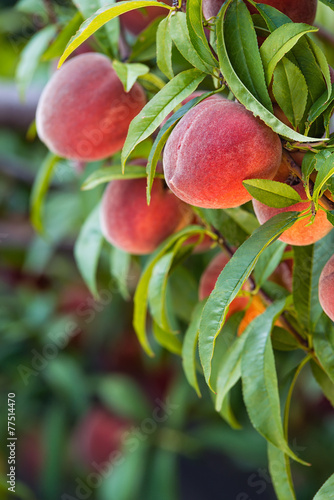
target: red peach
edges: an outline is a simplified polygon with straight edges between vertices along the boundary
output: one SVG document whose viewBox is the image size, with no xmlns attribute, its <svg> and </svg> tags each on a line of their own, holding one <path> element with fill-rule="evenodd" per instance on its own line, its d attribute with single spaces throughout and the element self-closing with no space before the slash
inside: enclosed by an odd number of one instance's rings
<svg viewBox="0 0 334 500">
<path fill-rule="evenodd" d="M 292 227 L 285 231 L 279 239 L 284 242 L 292 245 L 303 246 L 312 244 L 324 237 L 333 227 L 328 220 L 325 212 L 319 209 L 315 217 L 313 224 L 307 225 L 310 221 L 310 218 L 303 219 L 296 222 Z M 256 215 L 260 223 L 262 224 L 276 215 L 280 213 L 292 211 L 304 211 L 308 209 L 310 205 L 310 201 L 304 201 L 285 208 L 275 208 L 267 206 L 257 200 L 253 199 L 253 207 Z M 292 188 L 300 195 L 303 200 L 307 200 L 307 195 L 301 182 Z"/>
<path fill-rule="evenodd" d="M 133 254 L 145 254 L 153 252 L 166 238 L 188 224 L 193 216 L 192 210 L 175 196 L 167 187 L 162 179 L 155 179 L 153 185 L 151 193 L 151 203 L 147 206 L 146 195 L 146 178 L 138 179 L 115 180 L 108 185 L 103 197 L 100 214 L 102 231 L 106 239 L 113 245 Z"/>
<path fill-rule="evenodd" d="M 244 179 L 258 178 L 273 179 L 281 163 L 282 149 L 279 137 L 259 119 L 255 118 L 253 114 L 240 104 L 217 96 L 212 96 L 191 109 L 178 123 L 169 137 L 164 150 L 163 163 L 166 182 L 175 195 L 189 204 L 206 208 L 229 208 L 239 206 L 252 198 L 241 183 Z"/>
<path fill-rule="evenodd" d="M 321 306 L 324 311 L 333 322 L 334 320 L 334 254 L 329 260 L 324 267 L 320 276 L 319 283 L 319 299 Z"/>
<path fill-rule="evenodd" d="M 134 117 L 140 112 L 146 101 L 144 92 L 141 86 L 136 83 L 127 94 L 122 84 L 113 68 L 110 60 L 105 55 L 94 53 L 85 53 L 67 61 L 61 69 L 54 74 L 44 89 L 37 108 L 36 121 L 38 135 L 51 151 L 60 156 L 72 159 L 87 161 L 101 159 L 110 156 L 122 148 L 126 138 L 129 125 Z"/>
</svg>

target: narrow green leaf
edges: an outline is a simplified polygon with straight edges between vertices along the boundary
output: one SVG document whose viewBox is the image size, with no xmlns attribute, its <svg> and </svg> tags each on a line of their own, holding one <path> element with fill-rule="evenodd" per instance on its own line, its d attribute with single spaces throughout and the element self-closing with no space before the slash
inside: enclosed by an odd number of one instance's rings
<svg viewBox="0 0 334 500">
<path fill-rule="evenodd" d="M 304 77 L 300 69 L 286 57 L 283 57 L 278 63 L 274 72 L 273 87 L 272 87 L 274 96 L 278 104 L 291 124 L 296 128 L 302 120 L 306 109 L 308 94 L 308 88 Z"/>
<path fill-rule="evenodd" d="M 203 230 L 195 226 L 189 226 L 180 232 L 170 236 L 167 240 L 160 245 L 160 246 L 150 257 L 138 283 L 134 297 L 134 304 L 133 325 L 141 345 L 148 355 L 153 356 L 154 354 L 148 341 L 146 329 L 147 306 L 148 298 L 148 289 L 153 270 L 156 264 L 172 247 L 178 240 L 184 236 L 191 236 L 195 234 L 199 234 Z"/>
<path fill-rule="evenodd" d="M 112 6 L 108 5 L 103 7 L 85 21 L 75 35 L 70 40 L 59 62 L 58 68 L 60 67 L 72 52 L 100 28 L 106 24 L 106 23 L 124 13 L 137 9 L 148 7 L 163 7 L 168 10 L 172 10 L 172 7 L 162 2 L 146 0 L 133 0 L 129 1 L 122 1 Z"/>
<path fill-rule="evenodd" d="M 200 71 L 195 69 L 191 69 L 180 73 L 176 76 L 167 84 L 163 88 L 157 95 L 152 98 L 130 124 L 127 137 L 122 152 L 122 164 L 124 169 L 126 160 L 137 145 L 152 134 L 171 111 L 187 97 L 193 93 L 199 84 L 204 79 L 205 74 Z M 137 3 L 135 0 L 130 3 Z"/>
<path fill-rule="evenodd" d="M 119 291 L 123 298 L 127 300 L 131 297 L 128 289 L 127 281 L 130 267 L 131 263 L 131 255 L 128 253 L 120 249 L 115 247 L 111 247 L 110 262 L 110 268 L 111 274 L 115 279 L 117 283 Z"/>
<path fill-rule="evenodd" d="M 317 242 L 313 245 L 305 246 L 298 246 L 294 247 L 293 293 L 294 306 L 298 316 L 299 322 L 305 327 L 308 332 L 313 332 L 322 312 L 318 297 L 319 278 L 322 270 L 329 257 L 333 253 L 334 237 L 333 231 L 325 237 Z"/>
<path fill-rule="evenodd" d="M 285 453 L 284 453 L 275 446 L 268 442 L 268 449 L 269 469 L 277 497 L 280 500 L 296 500 L 296 498 L 293 486 L 291 479 L 289 459 Z"/>
<path fill-rule="evenodd" d="M 315 352 L 320 362 L 329 378 L 334 384 L 334 328 L 333 324 L 330 319 L 323 315 L 321 319 L 318 323 L 314 335 L 313 340 Z"/>
<path fill-rule="evenodd" d="M 188 30 L 186 14 L 182 12 L 174 12 L 170 18 L 170 33 L 173 41 L 179 51 L 184 58 L 197 69 L 208 74 L 213 74 L 214 68 L 201 59 L 200 54 L 196 50 L 191 40 Z"/>
<path fill-rule="evenodd" d="M 243 181 L 243 185 L 252 196 L 256 199 L 268 206 L 278 208 L 282 208 L 290 206 L 302 201 L 300 195 L 290 186 L 281 182 L 265 179 L 250 179 Z"/>
<path fill-rule="evenodd" d="M 30 216 L 31 222 L 37 232 L 42 233 L 44 232 L 43 221 L 43 209 L 45 196 L 48 190 L 51 178 L 55 167 L 60 160 L 60 158 L 50 153 L 45 158 L 36 177 L 34 183 L 31 193 L 30 202 Z"/>
<path fill-rule="evenodd" d="M 334 498 L 334 473 L 324 484 L 319 491 L 318 491 L 313 500 L 333 500 Z M 330 5 L 333 9 L 334 11 L 334 5 Z"/>
<path fill-rule="evenodd" d="M 113 63 L 113 68 L 116 72 L 122 83 L 126 92 L 129 92 L 137 80 L 138 77 L 147 74 L 149 71 L 149 67 L 143 64 L 137 63 L 122 63 L 116 60 Z"/>
<path fill-rule="evenodd" d="M 29 41 L 22 51 L 20 57 L 16 70 L 16 75 L 15 75 L 18 88 L 21 98 L 23 98 L 28 87 L 32 80 L 43 54 L 56 33 L 56 27 L 53 25 L 49 25 L 36 33 Z"/>
<path fill-rule="evenodd" d="M 197 378 L 196 365 L 196 359 L 197 347 L 199 331 L 199 327 L 202 311 L 204 306 L 204 302 L 198 303 L 193 312 L 192 318 L 190 323 L 185 334 L 182 351 L 182 362 L 185 375 L 191 387 L 193 387 L 197 393 L 200 398 L 201 396 Z"/>
<path fill-rule="evenodd" d="M 162 345 L 166 349 L 172 353 L 181 356 L 182 352 L 182 344 L 179 338 L 175 335 L 169 331 L 163 329 L 155 322 L 153 322 L 153 332 L 156 339 L 158 343 Z"/>
<path fill-rule="evenodd" d="M 242 0 L 237 0 L 232 2 L 226 16 L 225 23 L 225 30 L 224 34 L 227 53 L 232 66 L 238 77 L 252 95 L 258 101 L 268 110 L 272 113 L 273 109 L 265 79 L 264 71 L 258 46 L 258 43 L 255 30 L 250 13 L 245 4 Z"/>
<path fill-rule="evenodd" d="M 167 77 L 170 81 L 174 76 L 172 64 L 172 40 L 170 31 L 170 27 L 169 18 L 167 17 L 160 22 L 158 27 L 157 34 L 156 42 L 157 48 L 156 50 L 157 64 L 159 68 Z"/>
<path fill-rule="evenodd" d="M 314 54 L 316 60 L 320 68 L 325 80 L 327 88 L 327 94 L 329 100 L 331 93 L 332 86 L 331 82 L 331 78 L 329 69 L 329 65 L 325 56 L 323 52 L 319 46 L 309 37 L 308 38 L 308 42 Z"/>
<path fill-rule="evenodd" d="M 192 44 L 202 60 L 207 64 L 213 68 L 218 68 L 218 62 L 213 55 L 208 43 L 204 30 L 203 25 L 203 21 L 202 0 L 188 0 L 186 13 L 187 25 L 189 34 Z"/>
<path fill-rule="evenodd" d="M 331 211 L 327 211 L 327 218 L 332 225 L 334 226 L 334 212 L 333 210 Z"/>
<path fill-rule="evenodd" d="M 286 244 L 278 240 L 274 242 L 267 248 L 264 251 L 260 256 L 254 270 L 254 276 L 256 283 L 257 287 L 261 287 L 262 285 L 269 277 L 275 270 L 281 261 L 286 247 Z"/>
<path fill-rule="evenodd" d="M 325 396 L 334 408 L 334 384 L 332 380 L 328 376 L 324 370 L 315 362 L 311 360 L 311 367 L 313 375 L 315 379 L 322 391 Z"/>
<path fill-rule="evenodd" d="M 230 89 L 238 100 L 249 110 L 252 111 L 255 116 L 259 116 L 265 123 L 277 133 L 291 140 L 301 142 L 316 142 L 320 139 L 304 136 L 294 131 L 279 120 L 258 101 L 247 88 L 239 78 L 236 73 L 230 60 L 225 41 L 225 16 L 232 0 L 228 0 L 222 7 L 218 16 L 217 21 L 218 53 L 221 71 L 225 78 Z"/>
<path fill-rule="evenodd" d="M 288 23 L 279 27 L 269 35 L 260 47 L 260 52 L 264 67 L 267 83 L 269 86 L 276 66 L 286 53 L 290 51 L 296 44 L 300 38 L 309 33 L 318 31 L 318 28 L 313 27 L 303 23 Z"/>
<path fill-rule="evenodd" d="M 329 99 L 327 90 L 322 94 L 316 102 L 312 105 L 310 109 L 307 118 L 307 122 L 309 126 L 333 103 L 334 99 L 334 84 L 332 84 L 331 87 L 331 95 Z"/>
<path fill-rule="evenodd" d="M 286 306 L 286 302 L 284 299 L 269 306 L 264 313 L 254 319 L 246 340 L 242 354 L 241 364 L 243 395 L 245 403 L 252 425 L 266 440 L 297 461 L 302 462 L 290 449 L 284 435 L 281 417 L 278 384 L 273 351 L 271 341 L 271 333 L 274 323 Z"/>
<path fill-rule="evenodd" d="M 200 356 L 206 380 L 210 387 L 211 365 L 215 345 L 215 341 L 224 323 L 228 306 L 236 296 L 255 266 L 262 252 L 287 229 L 292 226 L 297 219 L 297 212 L 289 212 L 275 216 L 257 229 L 254 232 L 237 251 L 225 267 L 217 280 L 215 288 L 209 297 L 203 312 L 201 321 L 199 338 Z"/>
<path fill-rule="evenodd" d="M 322 190 L 326 183 L 334 174 L 334 153 L 330 153 L 324 162 L 315 165 L 315 167 L 318 171 L 314 186 L 313 195 L 313 199 L 317 209 L 318 207 L 318 199 L 321 194 L 321 190 Z"/>
<path fill-rule="evenodd" d="M 94 208 L 94 209 L 84 223 L 75 244 L 74 251 L 75 260 L 82 276 L 89 289 L 96 299 L 98 297 L 98 293 L 96 281 L 96 274 L 98 262 L 102 246 L 103 238 L 100 227 L 100 220 L 99 216 L 100 210 L 100 204 Z"/>
<path fill-rule="evenodd" d="M 128 165 L 126 172 L 122 173 L 121 165 L 114 165 L 110 167 L 105 167 L 97 170 L 90 175 L 84 182 L 81 187 L 82 190 L 89 190 L 93 189 L 99 185 L 105 183 L 107 183 L 113 180 L 122 180 L 129 179 L 146 178 L 146 172 L 144 166 L 140 166 Z M 156 177 L 163 178 L 163 174 L 156 174 Z"/>
<path fill-rule="evenodd" d="M 64 27 L 60 32 L 53 42 L 47 49 L 44 53 L 42 57 L 42 61 L 47 61 L 61 56 L 71 36 L 73 36 L 83 22 L 83 18 L 80 12 L 76 12 L 76 13 L 68 23 Z"/>
</svg>

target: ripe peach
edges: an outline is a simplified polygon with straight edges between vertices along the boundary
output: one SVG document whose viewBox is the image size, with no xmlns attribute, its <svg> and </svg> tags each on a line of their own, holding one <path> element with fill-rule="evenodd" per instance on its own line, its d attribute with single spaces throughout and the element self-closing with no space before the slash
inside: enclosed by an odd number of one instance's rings
<svg viewBox="0 0 334 500">
<path fill-rule="evenodd" d="M 147 7 L 130 11 L 121 15 L 120 19 L 121 25 L 125 27 L 129 32 L 137 36 L 140 32 L 144 30 L 153 20 L 160 16 L 166 16 L 168 13 L 168 9 L 161 7 Z M 173 1 L 169 0 L 164 0 L 164 3 L 171 5 Z"/>
<path fill-rule="evenodd" d="M 296 222 L 292 227 L 285 231 L 279 239 L 282 241 L 292 245 L 301 246 L 312 244 L 324 237 L 333 227 L 328 220 L 325 212 L 319 209 L 312 225 L 307 225 L 310 221 L 310 217 Z M 309 201 L 301 202 L 285 208 L 277 208 L 269 207 L 254 199 L 253 202 L 253 207 L 256 215 L 260 223 L 262 224 L 279 213 L 293 211 L 304 211 L 309 207 L 310 203 Z M 291 187 L 300 195 L 303 200 L 308 200 L 304 189 L 302 183 Z"/>
<path fill-rule="evenodd" d="M 101 466 L 102 462 L 110 462 L 112 453 L 121 449 L 122 442 L 124 433 L 129 429 L 129 422 L 113 415 L 103 408 L 95 407 L 88 412 L 79 423 L 73 434 L 70 446 L 73 458 L 78 459 L 89 468 L 94 468 L 94 463 Z"/>
<path fill-rule="evenodd" d="M 209 296 L 214 288 L 217 280 L 220 274 L 229 260 L 229 258 L 224 253 L 220 253 L 215 256 L 203 273 L 200 280 L 199 289 L 199 300 L 202 300 Z M 249 297 L 241 296 L 237 297 L 231 302 L 227 316 L 228 319 L 232 314 L 241 311 L 245 309 L 249 301 Z M 248 286 L 244 284 L 243 289 L 247 291 Z"/>
<path fill-rule="evenodd" d="M 94 53 L 85 53 L 66 62 L 62 68 L 54 74 L 44 89 L 37 108 L 36 121 L 38 135 L 51 151 L 60 156 L 72 159 L 88 161 L 105 158 L 120 150 L 124 143 L 130 123 L 143 107 L 146 101 L 144 92 L 141 86 L 136 83 L 127 94 L 124 89 L 122 84 L 113 68 L 110 60 L 105 55 Z"/>
<path fill-rule="evenodd" d="M 163 241 L 170 235 L 188 224 L 193 216 L 192 210 L 175 196 L 167 187 L 162 179 L 155 179 L 153 185 L 151 193 L 151 203 L 147 206 L 146 197 L 146 178 L 136 179 L 116 180 L 111 182 L 106 189 L 103 197 L 100 214 L 102 231 L 106 239 L 113 245 L 133 254 L 145 254 L 153 252 L 158 246 Z"/>
<path fill-rule="evenodd" d="M 263 0 L 261 3 L 272 6 L 287 15 L 292 21 L 312 24 L 315 18 L 317 7 L 317 0 Z M 217 15 L 224 1 L 225 0 L 203 0 L 203 14 L 206 19 Z M 248 5 L 249 10 L 253 14 L 257 12 L 253 6 Z"/>
<path fill-rule="evenodd" d="M 332 321 L 334 321 L 334 254 L 329 260 L 324 267 L 320 276 L 319 283 L 319 300 L 322 308 Z"/>
<path fill-rule="evenodd" d="M 242 105 L 217 96 L 213 96 L 198 104 L 195 108 L 191 109 L 178 123 L 169 137 L 164 150 L 163 163 L 166 182 L 172 191 L 181 199 L 190 204 L 206 208 L 229 208 L 239 206 L 252 198 L 242 184 L 243 179 L 260 178 L 273 179 L 281 163 L 282 149 L 278 135 L 276 134 Z"/>
</svg>

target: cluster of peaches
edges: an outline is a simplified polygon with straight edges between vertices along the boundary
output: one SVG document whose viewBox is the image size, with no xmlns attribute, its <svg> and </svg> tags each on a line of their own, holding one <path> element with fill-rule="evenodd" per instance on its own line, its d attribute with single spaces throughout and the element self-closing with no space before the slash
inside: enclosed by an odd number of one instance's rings
<svg viewBox="0 0 334 500">
<path fill-rule="evenodd" d="M 106 239 L 113 245 L 133 254 L 150 254 L 171 234 L 194 222 L 195 216 L 191 206 L 220 209 L 237 207 L 251 200 L 251 196 L 242 184 L 245 179 L 268 179 L 289 183 L 304 201 L 283 209 L 272 208 L 253 199 L 254 212 L 261 224 L 283 211 L 305 211 L 310 205 L 302 182 L 291 175 L 287 153 L 283 152 L 281 140 L 275 132 L 238 102 L 215 95 L 202 101 L 187 112 L 175 126 L 164 148 L 162 168 L 165 179 L 155 178 L 149 206 L 146 201 L 146 178 L 114 180 L 106 188 L 101 205 L 101 227 Z M 86 53 L 73 58 L 54 74 L 44 90 L 37 109 L 37 128 L 39 136 L 49 149 L 59 156 L 86 162 L 107 158 L 122 149 L 132 119 L 142 110 L 146 102 L 144 90 L 137 82 L 127 94 L 108 57 L 95 53 Z M 323 237 L 333 229 L 324 211 L 320 209 L 311 225 L 308 219 L 299 220 L 281 236 L 281 240 L 291 245 L 310 245 Z M 266 2 L 285 13 L 297 22 L 313 22 L 316 9 L 316 0 L 297 1 L 272 0 Z M 334 255 L 325 267 L 320 279 L 320 302 L 325 312 L 334 321 Z M 218 276 L 228 260 L 224 255 L 218 255 L 210 265 L 201 281 L 200 300 L 209 295 Z M 205 18 L 216 16 L 223 0 L 203 1 L 203 9 Z M 248 299 L 238 296 L 230 306 L 230 313 L 245 308 Z M 296 153 L 295 160 L 300 161 L 301 154 Z M 137 159 L 137 165 L 146 163 Z M 214 242 L 208 240 L 207 248 Z"/>
</svg>

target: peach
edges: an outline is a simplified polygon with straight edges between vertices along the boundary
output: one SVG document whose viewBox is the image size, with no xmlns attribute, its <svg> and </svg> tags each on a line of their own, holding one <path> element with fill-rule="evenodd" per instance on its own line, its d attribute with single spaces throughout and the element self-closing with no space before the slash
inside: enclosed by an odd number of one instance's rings
<svg viewBox="0 0 334 500">
<path fill-rule="evenodd" d="M 312 224 L 308 225 L 310 221 L 310 217 L 297 221 L 292 227 L 285 231 L 279 239 L 282 241 L 292 245 L 301 246 L 312 244 L 324 237 L 333 227 L 328 220 L 325 212 L 319 209 Z M 269 207 L 255 199 L 253 201 L 253 207 L 256 215 L 260 223 L 262 224 L 276 215 L 283 212 L 296 211 L 306 211 L 310 206 L 310 201 L 303 201 L 288 207 L 282 208 L 277 208 Z M 308 200 L 302 182 L 297 185 L 291 187 L 301 196 L 302 200 Z"/>
<path fill-rule="evenodd" d="M 113 180 L 107 187 L 103 197 L 100 214 L 102 231 L 106 239 L 113 245 L 133 254 L 147 254 L 152 252 L 170 235 L 188 224 L 193 216 L 192 210 L 175 196 L 167 187 L 162 179 L 155 179 L 153 185 L 151 193 L 151 203 L 147 206 L 146 195 L 146 178 L 139 179 Z"/>
<path fill-rule="evenodd" d="M 329 260 L 324 267 L 320 276 L 319 283 L 319 299 L 321 306 L 324 311 L 333 322 L 334 320 L 334 254 Z"/>
<path fill-rule="evenodd" d="M 273 179 L 281 163 L 282 149 L 279 137 L 259 119 L 255 118 L 253 114 L 240 104 L 217 96 L 213 96 L 200 103 L 183 117 L 174 128 L 166 144 L 163 157 L 163 164 L 166 182 L 172 191 L 182 200 L 193 205 L 206 208 L 229 208 L 239 206 L 252 198 L 242 184 L 245 179 L 258 178 Z"/>
<path fill-rule="evenodd" d="M 293 22 L 301 22 L 309 24 L 313 23 L 315 18 L 317 7 L 317 0 L 264 0 L 259 3 L 273 6 L 274 7 L 288 16 Z M 203 0 L 203 14 L 206 20 L 217 15 L 224 1 L 225 0 Z M 248 5 L 249 10 L 253 14 L 257 12 L 254 6 Z"/>
<path fill-rule="evenodd" d="M 111 455 L 116 451 L 121 449 L 124 434 L 129 428 L 129 422 L 113 415 L 103 408 L 94 407 L 87 413 L 79 423 L 73 434 L 70 445 L 73 458 L 78 459 L 89 468 L 95 469 L 94 464 L 100 465 L 104 462 L 111 462 Z"/>
<path fill-rule="evenodd" d="M 229 258 L 224 253 L 220 253 L 213 258 L 213 259 L 202 274 L 199 285 L 199 300 L 203 300 L 209 296 L 213 290 L 215 286 L 217 280 L 220 274 L 229 260 Z M 249 301 L 249 297 L 241 296 L 237 297 L 231 302 L 227 316 L 228 319 L 232 314 L 241 311 L 245 309 Z M 248 287 L 246 283 L 242 288 L 247 291 Z"/>
<path fill-rule="evenodd" d="M 126 93 L 108 57 L 95 53 L 85 53 L 66 62 L 62 68 L 54 74 L 44 89 L 38 104 L 36 118 L 36 124 L 39 137 L 51 151 L 60 156 L 76 160 L 88 161 L 106 158 L 122 148 L 126 138 L 129 125 L 132 120 L 144 106 L 146 101 L 145 95 L 141 86 L 135 83 L 130 92 Z"/>
<path fill-rule="evenodd" d="M 131 33 L 137 36 L 140 32 L 147 28 L 150 23 L 155 19 L 160 16 L 166 16 L 168 13 L 168 9 L 161 7 L 147 7 L 143 8 L 134 10 L 122 14 L 120 18 L 121 24 L 123 26 Z M 165 0 L 164 3 L 171 5 L 173 1 L 169 0 Z"/>
</svg>

